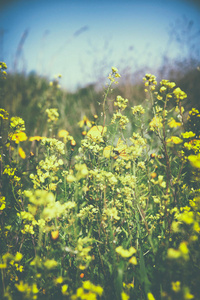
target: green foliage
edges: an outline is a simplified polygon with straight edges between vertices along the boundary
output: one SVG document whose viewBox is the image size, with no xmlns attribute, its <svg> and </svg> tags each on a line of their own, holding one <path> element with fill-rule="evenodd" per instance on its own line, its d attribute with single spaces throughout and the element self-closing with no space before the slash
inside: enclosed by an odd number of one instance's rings
<svg viewBox="0 0 200 300">
<path fill-rule="evenodd" d="M 199 260 L 200 206 L 199 188 L 200 148 L 198 126 L 200 114 L 198 110 L 193 108 L 188 114 L 184 113 L 183 104 L 187 96 L 175 83 L 164 79 L 158 84 L 155 76 L 147 73 L 143 79 L 146 96 L 145 105 L 139 104 L 131 107 L 127 98 L 113 93 L 112 88 L 120 78 L 117 68 L 112 68 L 102 101 L 98 95 L 97 102 L 88 106 L 92 113 L 84 109 L 85 117 L 80 111 L 87 102 L 79 106 L 76 110 L 80 118 L 76 117 L 69 127 L 65 127 L 69 120 L 63 123 L 65 109 L 75 108 L 75 99 L 68 94 L 69 103 L 63 106 L 65 95 L 59 88 L 59 77 L 48 86 L 46 81 L 41 81 L 38 89 L 41 93 L 39 102 L 34 95 L 34 88 L 39 82 L 32 77 L 31 90 L 38 116 L 29 122 L 29 130 L 21 117 L 12 116 L 4 108 L 0 109 L 1 133 L 1 154 L 0 239 L 1 299 L 8 299 L 120 299 L 197 299 L 200 293 L 199 282 Z M 89 97 L 88 91 L 95 94 L 93 87 L 80 91 L 76 106 Z M 26 113 L 32 110 L 30 102 L 25 109 Z M 102 112 L 97 116 L 97 106 Z"/>
</svg>

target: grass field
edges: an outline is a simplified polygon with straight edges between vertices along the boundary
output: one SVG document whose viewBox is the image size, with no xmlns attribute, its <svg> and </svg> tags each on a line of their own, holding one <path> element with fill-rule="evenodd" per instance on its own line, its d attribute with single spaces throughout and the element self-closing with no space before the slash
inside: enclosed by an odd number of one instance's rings
<svg viewBox="0 0 200 300">
<path fill-rule="evenodd" d="M 119 92 L 118 82 L 121 76 L 116 68 L 112 67 L 105 86 L 104 92 L 95 90 L 94 86 L 81 89 L 75 94 L 65 94 L 59 87 L 59 76 L 50 83 L 33 75 L 29 76 L 27 81 L 20 80 L 20 74 L 6 84 L 6 64 L 1 63 L 1 96 L 7 99 L 0 111 L 0 162 L 1 168 L 0 191 L 0 299 L 88 299 L 122 300 L 157 299 L 168 300 L 199 299 L 200 291 L 200 255 L 199 251 L 200 215 L 199 179 L 200 157 L 200 112 L 194 107 L 188 109 L 186 93 L 173 82 L 165 79 L 158 82 L 153 74 L 146 74 L 140 84 L 132 89 L 135 94 L 134 102 Z M 20 83 L 25 95 L 15 92 Z"/>
</svg>

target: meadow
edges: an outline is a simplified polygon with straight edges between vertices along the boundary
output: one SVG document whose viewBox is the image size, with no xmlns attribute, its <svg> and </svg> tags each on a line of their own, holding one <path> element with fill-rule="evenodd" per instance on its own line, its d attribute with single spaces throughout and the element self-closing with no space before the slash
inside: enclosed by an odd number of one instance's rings
<svg viewBox="0 0 200 300">
<path fill-rule="evenodd" d="M 158 81 L 154 74 L 146 74 L 132 91 L 135 95 L 135 105 L 123 94 L 119 94 L 118 82 L 122 79 L 117 68 L 112 67 L 103 91 L 96 91 L 92 85 L 85 89 L 80 89 L 76 95 L 68 93 L 67 100 L 59 86 L 60 74 L 51 83 L 32 75 L 24 82 L 18 74 L 13 81 L 6 73 L 7 66 L 3 61 L 0 65 L 1 97 L 6 99 L 0 109 L 0 174 L 0 267 L 1 271 L 0 286 L 0 298 L 9 300 L 25 299 L 122 300 L 179 300 L 200 299 L 200 254 L 199 250 L 200 218 L 199 174 L 200 164 L 200 113 L 197 107 L 189 107 L 186 93 L 173 81 L 163 79 Z M 20 85 L 25 95 L 17 94 L 16 87 Z"/>
</svg>

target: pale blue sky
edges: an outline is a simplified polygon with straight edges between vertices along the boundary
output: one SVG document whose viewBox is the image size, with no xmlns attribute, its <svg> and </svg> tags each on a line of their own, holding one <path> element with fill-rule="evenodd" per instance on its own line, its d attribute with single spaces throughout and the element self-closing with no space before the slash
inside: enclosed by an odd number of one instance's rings
<svg viewBox="0 0 200 300">
<path fill-rule="evenodd" d="M 18 60 L 17 68 L 19 72 L 24 66 L 27 72 L 34 70 L 39 74 L 51 78 L 58 73 L 62 73 L 61 85 L 69 89 L 75 89 L 78 85 L 82 86 L 95 81 L 102 77 L 106 77 L 112 66 L 116 66 L 120 71 L 128 67 L 132 72 L 138 67 L 146 67 L 147 71 L 155 70 L 161 63 L 163 54 L 167 54 L 172 57 L 181 54 L 176 42 L 169 44 L 170 39 L 169 32 L 170 24 L 174 24 L 178 19 L 183 20 L 183 16 L 188 20 L 194 20 L 194 30 L 200 30 L 200 8 L 191 1 L 171 0 L 166 1 L 152 0 L 137 1 L 131 0 L 117 1 L 54 0 L 38 0 L 12 1 L 8 5 L 6 0 L 0 0 L 0 29 L 5 29 L 0 49 L 0 59 L 7 63 L 9 72 L 13 70 L 17 48 L 23 33 L 28 29 L 28 34 L 24 43 L 21 55 Z M 183 55 L 186 50 L 182 49 Z"/>
</svg>

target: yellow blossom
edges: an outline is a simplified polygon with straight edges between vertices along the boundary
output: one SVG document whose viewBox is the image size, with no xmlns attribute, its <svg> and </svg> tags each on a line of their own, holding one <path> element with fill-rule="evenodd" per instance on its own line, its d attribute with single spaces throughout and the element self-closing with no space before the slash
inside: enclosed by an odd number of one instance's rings
<svg viewBox="0 0 200 300">
<path fill-rule="evenodd" d="M 25 159 L 26 157 L 26 155 L 23 149 L 20 147 L 18 151 L 19 155 L 22 159 Z"/>
<path fill-rule="evenodd" d="M 11 139 L 17 144 L 20 142 L 28 140 L 27 139 L 27 137 L 25 132 L 22 131 L 14 134 L 13 134 Z"/>
<path fill-rule="evenodd" d="M 180 287 L 181 285 L 180 281 L 175 281 L 177 282 L 172 282 L 171 285 L 172 285 L 172 289 L 175 293 L 179 292 L 181 288 Z"/>
<path fill-rule="evenodd" d="M 175 119 L 171 118 L 168 123 L 169 127 L 171 128 L 175 128 L 182 125 L 181 124 L 180 122 L 176 122 Z"/>
<path fill-rule="evenodd" d="M 129 298 L 129 294 L 128 296 L 125 292 L 122 292 L 121 295 L 121 299 L 124 300 L 129 300 L 130 296 Z"/>
<path fill-rule="evenodd" d="M 168 143 L 170 143 L 171 142 L 175 144 L 179 144 L 183 142 L 183 140 L 176 136 L 173 136 L 166 141 Z"/>
<path fill-rule="evenodd" d="M 147 299 L 150 300 L 155 300 L 155 299 L 152 293 L 149 292 L 147 295 Z"/>
<path fill-rule="evenodd" d="M 87 136 L 93 140 L 96 141 L 103 141 L 102 136 L 106 133 L 107 129 L 107 127 L 104 127 L 100 125 L 98 126 L 94 126 L 88 131 Z"/>
<path fill-rule="evenodd" d="M 69 134 L 70 133 L 66 130 L 60 130 L 58 133 L 58 137 L 62 138 L 66 138 Z"/>
<path fill-rule="evenodd" d="M 103 156 L 107 158 L 110 158 L 113 148 L 113 147 L 109 145 L 110 146 L 106 146 L 103 151 Z"/>
<path fill-rule="evenodd" d="M 130 247 L 129 250 L 123 249 L 123 248 L 122 246 L 118 246 L 115 250 L 116 252 L 122 256 L 122 257 L 127 258 L 131 256 L 136 253 L 136 249 L 134 247 Z"/>
<path fill-rule="evenodd" d="M 163 126 L 162 121 L 162 117 L 158 116 L 155 116 L 151 121 L 149 124 L 151 132 L 152 131 L 158 130 L 158 128 L 162 128 Z"/>
<path fill-rule="evenodd" d="M 81 127 L 81 128 L 85 125 L 89 127 L 92 127 L 92 125 L 88 118 L 85 116 L 84 116 L 82 120 L 78 122 L 79 127 Z"/>
<path fill-rule="evenodd" d="M 37 136 L 32 136 L 34 137 L 30 137 L 29 140 L 30 141 L 39 141 L 43 139 L 45 137 Z"/>
</svg>

